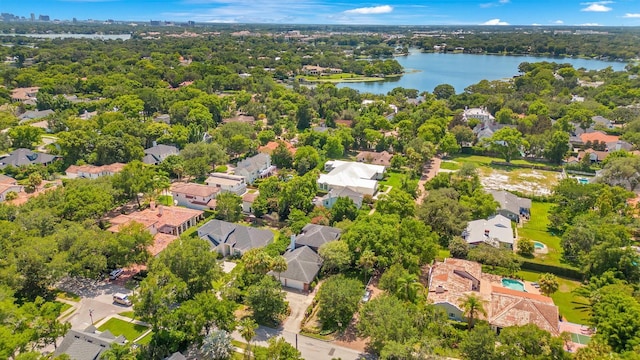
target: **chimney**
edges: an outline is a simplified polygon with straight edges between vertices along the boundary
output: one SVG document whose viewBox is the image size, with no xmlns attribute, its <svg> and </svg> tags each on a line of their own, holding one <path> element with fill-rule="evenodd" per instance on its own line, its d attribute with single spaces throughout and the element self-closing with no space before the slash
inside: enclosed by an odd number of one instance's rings
<svg viewBox="0 0 640 360">
<path fill-rule="evenodd" d="M 157 146 L 157 141 L 153 140 L 155 141 L 152 141 L 152 146 L 155 147 Z"/>
<path fill-rule="evenodd" d="M 156 205 L 155 201 L 151 200 L 150 203 L 150 208 L 151 210 L 155 210 L 156 206 Z"/>
<path fill-rule="evenodd" d="M 163 207 L 162 205 L 158 205 L 158 216 L 162 216 L 163 214 Z"/>
<path fill-rule="evenodd" d="M 490 230 L 489 229 L 485 229 L 484 234 L 487 238 L 488 237 L 490 233 Z"/>
<path fill-rule="evenodd" d="M 295 250 L 296 242 L 296 235 L 294 234 L 292 234 L 290 238 L 290 247 L 289 247 L 291 251 Z"/>
</svg>

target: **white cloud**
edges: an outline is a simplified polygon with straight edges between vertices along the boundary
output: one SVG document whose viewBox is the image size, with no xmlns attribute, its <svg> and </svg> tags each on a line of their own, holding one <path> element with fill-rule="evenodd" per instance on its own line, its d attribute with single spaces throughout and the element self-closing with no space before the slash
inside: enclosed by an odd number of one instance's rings
<svg viewBox="0 0 640 360">
<path fill-rule="evenodd" d="M 495 25 L 509 25 L 509 23 L 507 22 L 502 21 L 499 19 L 492 19 L 480 24 L 481 25 L 490 25 L 488 26 Z"/>
<path fill-rule="evenodd" d="M 556 24 L 560 24 L 558 25 L 563 24 L 564 24 L 564 21 L 562 20 L 557 20 L 553 22 Z"/>
<path fill-rule="evenodd" d="M 542 26 L 542 25 L 537 23 L 533 23 L 533 24 L 530 25 L 532 26 Z"/>
<path fill-rule="evenodd" d="M 380 14 L 389 13 L 393 11 L 393 7 L 392 7 L 388 5 L 381 5 L 383 6 L 367 7 L 357 8 L 344 11 L 344 13 L 349 14 L 365 15 L 376 14 Z"/>
<path fill-rule="evenodd" d="M 640 18 L 640 13 L 627 13 L 622 17 L 627 18 Z"/>
<path fill-rule="evenodd" d="M 581 26 L 587 26 L 589 27 L 602 26 L 601 24 L 595 23 L 586 23 L 578 25 Z"/>
<path fill-rule="evenodd" d="M 499 0 L 496 2 L 481 3 L 479 6 L 482 8 L 488 8 L 495 7 L 503 5 L 510 3 L 510 0 Z"/>
<path fill-rule="evenodd" d="M 502 4 L 506 4 L 510 2 L 510 0 L 499 0 L 499 3 Z"/>
<path fill-rule="evenodd" d="M 610 7 L 605 6 L 605 4 L 608 4 L 612 2 L 608 1 L 601 1 L 603 2 L 587 3 L 583 3 L 583 5 L 588 5 L 587 7 L 582 9 L 581 11 L 586 12 L 608 12 L 612 10 L 613 9 Z"/>
</svg>

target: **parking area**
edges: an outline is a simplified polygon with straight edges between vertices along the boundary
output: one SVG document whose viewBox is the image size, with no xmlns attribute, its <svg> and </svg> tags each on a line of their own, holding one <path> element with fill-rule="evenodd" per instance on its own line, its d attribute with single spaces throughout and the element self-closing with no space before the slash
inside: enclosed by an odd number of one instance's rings
<svg viewBox="0 0 640 360">
<path fill-rule="evenodd" d="M 289 303 L 291 311 L 289 317 L 284 321 L 283 326 L 284 330 L 296 333 L 300 332 L 300 326 L 306 310 L 312 302 L 315 295 L 315 291 L 307 295 L 303 293 L 292 290 L 285 290 L 286 294 L 286 299 Z"/>
</svg>

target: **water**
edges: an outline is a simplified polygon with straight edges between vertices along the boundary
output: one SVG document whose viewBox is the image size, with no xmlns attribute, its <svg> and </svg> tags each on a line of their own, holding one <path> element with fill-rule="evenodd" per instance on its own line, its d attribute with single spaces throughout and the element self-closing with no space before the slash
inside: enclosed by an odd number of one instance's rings
<svg viewBox="0 0 640 360">
<path fill-rule="evenodd" d="M 113 40 L 127 40 L 131 39 L 131 34 L 118 34 L 114 35 L 106 34 L 108 35 L 98 34 L 67 34 L 62 33 L 58 34 L 0 34 L 0 36 L 21 36 L 34 38 L 47 39 L 62 39 L 66 38 L 77 39 L 84 39 Z"/>
<path fill-rule="evenodd" d="M 524 285 L 522 282 L 515 280 L 504 278 L 502 280 L 502 285 L 506 288 L 519 291 L 525 291 Z"/>
<path fill-rule="evenodd" d="M 435 86 L 446 83 L 454 86 L 456 93 L 462 93 L 467 86 L 475 84 L 484 79 L 495 80 L 510 78 L 518 74 L 518 66 L 523 62 L 539 62 L 543 61 L 572 64 L 576 69 L 583 67 L 590 70 L 599 70 L 610 66 L 616 71 L 624 70 L 626 63 L 583 59 L 522 56 L 482 55 L 464 54 L 422 53 L 413 48 L 408 56 L 400 56 L 395 58 L 404 68 L 407 73 L 401 77 L 388 79 L 376 82 L 344 83 L 337 84 L 338 88 L 349 87 L 364 92 L 384 95 L 396 87 L 432 92 Z"/>
<path fill-rule="evenodd" d="M 534 241 L 534 248 L 537 249 L 542 249 L 546 246 L 545 245 L 541 243 L 536 241 L 535 243 Z"/>
</svg>

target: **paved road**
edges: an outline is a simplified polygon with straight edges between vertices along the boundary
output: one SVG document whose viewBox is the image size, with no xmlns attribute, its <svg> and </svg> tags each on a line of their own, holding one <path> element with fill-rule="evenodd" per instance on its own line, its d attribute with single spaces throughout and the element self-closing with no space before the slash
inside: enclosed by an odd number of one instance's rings
<svg viewBox="0 0 640 360">
<path fill-rule="evenodd" d="M 339 358 L 343 360 L 374 359 L 375 357 L 370 354 L 364 354 L 358 351 L 344 347 L 338 346 L 332 343 L 300 335 L 286 330 L 276 329 L 260 326 L 256 331 L 256 335 L 252 341 L 252 345 L 268 346 L 267 340 L 272 337 L 282 337 L 288 342 L 295 347 L 297 342 L 297 347 L 302 356 L 306 360 L 325 360 L 335 358 Z M 244 342 L 244 340 L 237 331 L 232 334 L 233 339 Z"/>
</svg>

